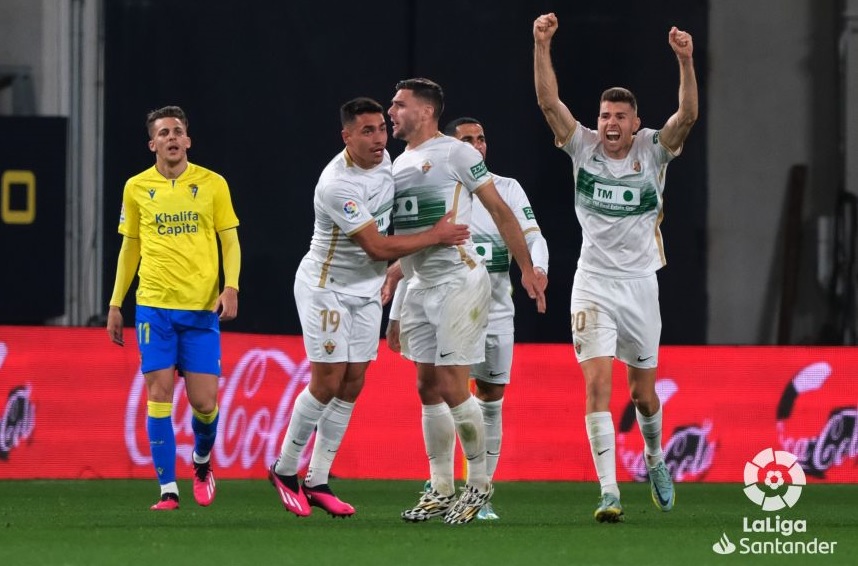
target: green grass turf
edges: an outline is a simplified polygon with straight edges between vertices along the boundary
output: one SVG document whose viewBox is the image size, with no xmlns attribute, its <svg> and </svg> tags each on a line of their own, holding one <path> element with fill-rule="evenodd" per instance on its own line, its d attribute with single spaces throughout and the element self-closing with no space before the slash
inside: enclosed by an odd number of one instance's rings
<svg viewBox="0 0 858 566">
<path fill-rule="evenodd" d="M 422 524 L 405 524 L 398 512 L 416 502 L 422 482 L 362 481 L 333 480 L 336 492 L 355 505 L 358 514 L 348 519 L 333 519 L 317 508 L 309 518 L 297 518 L 284 510 L 268 481 L 219 481 L 217 500 L 210 508 L 199 508 L 193 501 L 189 481 L 181 481 L 182 507 L 178 512 L 150 512 L 147 507 L 156 500 L 157 488 L 153 481 L 0 481 L 0 566 L 9 565 L 232 565 L 255 564 L 320 566 L 453 565 L 645 565 L 820 564 L 858 564 L 858 525 L 852 508 L 858 500 L 857 485 L 808 485 L 796 506 L 777 513 L 782 518 L 807 520 L 807 532 L 786 535 L 742 533 L 743 516 L 751 520 L 776 515 L 764 513 L 746 499 L 739 484 L 679 484 L 676 509 L 663 514 L 652 505 L 647 484 L 621 485 L 627 522 L 613 525 L 595 523 L 592 516 L 598 493 L 595 483 L 497 483 L 493 503 L 502 520 L 449 527 L 438 519 Z M 711 548 L 724 532 L 737 546 L 742 536 L 758 540 L 837 540 L 834 555 L 716 555 Z"/>
</svg>

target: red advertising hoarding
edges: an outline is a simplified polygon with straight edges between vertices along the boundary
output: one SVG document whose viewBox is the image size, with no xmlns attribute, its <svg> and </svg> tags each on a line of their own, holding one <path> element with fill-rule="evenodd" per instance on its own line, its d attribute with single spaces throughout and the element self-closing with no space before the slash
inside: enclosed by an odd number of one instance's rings
<svg viewBox="0 0 858 566">
<path fill-rule="evenodd" d="M 708 346 L 661 348 L 657 388 L 664 407 L 664 445 L 668 466 L 677 481 L 741 481 L 745 462 L 767 446 L 796 453 L 809 481 L 858 482 L 858 348 Z M 0 478 L 154 478 L 145 430 L 146 398 L 133 333 L 129 328 L 124 349 L 111 344 L 104 329 L 0 327 Z M 503 450 L 496 480 L 596 480 L 585 430 L 583 379 L 568 344 L 518 344 L 504 406 Z M 310 376 L 300 337 L 224 333 L 219 432 L 213 456 L 219 478 L 264 478 L 267 465 L 276 458 L 295 398 Z M 389 351 L 382 341 L 378 360 L 373 365 L 331 473 L 344 478 L 422 479 L 429 476 L 421 432 L 421 412 L 412 364 Z M 618 480 L 643 480 L 642 441 L 628 397 L 624 366 L 616 363 L 611 407 L 617 432 Z M 176 388 L 174 417 L 180 474 L 189 477 L 192 442 L 189 408 L 180 379 Z"/>
</svg>

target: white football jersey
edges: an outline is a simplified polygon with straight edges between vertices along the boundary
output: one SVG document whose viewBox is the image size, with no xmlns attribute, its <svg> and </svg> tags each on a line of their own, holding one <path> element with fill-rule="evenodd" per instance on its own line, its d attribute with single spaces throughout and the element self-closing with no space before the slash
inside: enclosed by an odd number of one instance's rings
<svg viewBox="0 0 858 566">
<path fill-rule="evenodd" d="M 490 275 L 492 296 L 489 314 L 488 334 L 509 334 L 514 332 L 514 315 L 515 311 L 512 295 L 513 289 L 509 274 L 512 258 L 507 246 L 490 214 L 477 197 L 474 204 L 470 229 L 478 254 L 483 257 Z M 528 243 L 534 267 L 541 267 L 547 274 L 548 268 L 547 248 L 527 196 L 520 184 L 514 179 L 493 174 L 494 183 L 501 197 L 511 209 L 519 223 Z"/>
<path fill-rule="evenodd" d="M 386 235 L 390 225 L 394 191 L 390 157 L 386 150 L 382 164 L 368 170 L 363 169 L 353 162 L 345 150 L 330 161 L 323 171 L 315 189 L 314 204 L 315 214 L 314 231 L 309 250 L 300 263 L 296 278 L 310 285 L 356 296 L 371 297 L 379 294 L 386 273 L 387 261 L 373 261 L 350 236 L 374 223 L 380 234 Z"/>
<path fill-rule="evenodd" d="M 625 159 L 617 160 L 605 155 L 597 132 L 586 128 L 579 122 L 570 140 L 560 148 L 572 157 L 575 183 L 575 210 L 582 229 L 583 243 L 577 267 L 604 275 L 626 277 L 637 277 L 653 273 L 666 264 L 660 227 L 662 219 L 663 196 L 666 166 L 679 152 L 673 154 L 659 142 L 659 131 L 643 128 L 634 137 L 631 149 Z"/>
<path fill-rule="evenodd" d="M 414 148 L 406 150 L 394 160 L 395 200 L 393 212 L 394 233 L 404 235 L 418 233 L 429 229 L 449 211 L 454 211 L 453 223 L 471 224 L 473 192 L 492 178 L 479 152 L 471 146 L 454 138 L 439 134 Z M 401 266 L 411 288 L 423 288 L 435 286 L 461 276 L 461 270 L 473 269 L 483 262 L 477 252 L 471 239 L 463 246 L 432 246 L 401 258 Z"/>
</svg>

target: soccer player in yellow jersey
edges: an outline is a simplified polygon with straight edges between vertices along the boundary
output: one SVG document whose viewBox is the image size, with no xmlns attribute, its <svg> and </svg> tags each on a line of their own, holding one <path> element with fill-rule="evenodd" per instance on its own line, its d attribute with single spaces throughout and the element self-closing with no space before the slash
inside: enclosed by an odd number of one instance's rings
<svg viewBox="0 0 858 566">
<path fill-rule="evenodd" d="M 175 510 L 180 506 L 175 472 L 176 446 L 171 416 L 176 370 L 184 377 L 187 395 L 193 413 L 192 426 L 195 437 L 193 456 L 195 501 L 202 506 L 209 506 L 215 498 L 215 482 L 211 467 L 211 452 L 216 437 L 218 418 L 217 394 L 220 371 L 220 320 L 227 321 L 237 317 L 240 262 L 240 248 L 237 233 L 239 222 L 233 210 L 228 185 L 219 174 L 188 162 L 187 151 L 191 145 L 186 115 L 178 106 L 168 106 L 148 113 L 149 150 L 155 154 L 156 165 L 130 178 L 125 185 L 118 232 L 123 236 L 106 328 L 112 341 L 123 347 L 123 318 L 120 308 L 136 272 L 139 276 L 136 303 L 136 332 L 147 393 L 147 429 L 153 462 L 162 493 L 152 510 Z M 225 281 L 224 291 L 219 294 L 219 261 L 216 234 L 221 243 Z"/>
</svg>

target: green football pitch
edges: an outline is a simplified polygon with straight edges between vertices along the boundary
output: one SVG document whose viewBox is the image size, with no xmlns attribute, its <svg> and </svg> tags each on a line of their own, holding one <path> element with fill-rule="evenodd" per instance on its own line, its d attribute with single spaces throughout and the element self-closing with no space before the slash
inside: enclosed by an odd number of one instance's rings
<svg viewBox="0 0 858 566">
<path fill-rule="evenodd" d="M 183 494 L 181 510 L 173 512 L 149 512 L 148 507 L 157 497 L 154 481 L 84 480 L 80 481 L 0 481 L 0 565 L 195 565 L 300 565 L 313 566 L 460 565 L 644 565 L 819 564 L 858 564 L 858 524 L 854 511 L 858 498 L 858 485 L 806 485 L 796 506 L 776 512 L 763 512 L 746 498 L 739 484 L 678 484 L 675 510 L 664 514 L 652 505 L 647 484 L 622 484 L 625 524 L 597 524 L 592 516 L 598 493 L 595 483 L 497 482 L 493 504 L 501 520 L 450 527 L 438 519 L 422 524 L 405 524 L 398 514 L 417 500 L 421 482 L 333 480 L 334 490 L 358 509 L 354 518 L 333 519 L 317 508 L 308 518 L 297 518 L 284 510 L 268 481 L 219 481 L 217 499 L 209 509 L 194 504 L 189 481 L 179 481 Z M 712 549 L 726 539 L 736 550 L 723 556 Z M 833 543 L 833 553 L 820 554 L 819 550 Z M 781 532 L 758 532 L 767 528 Z"/>
</svg>

